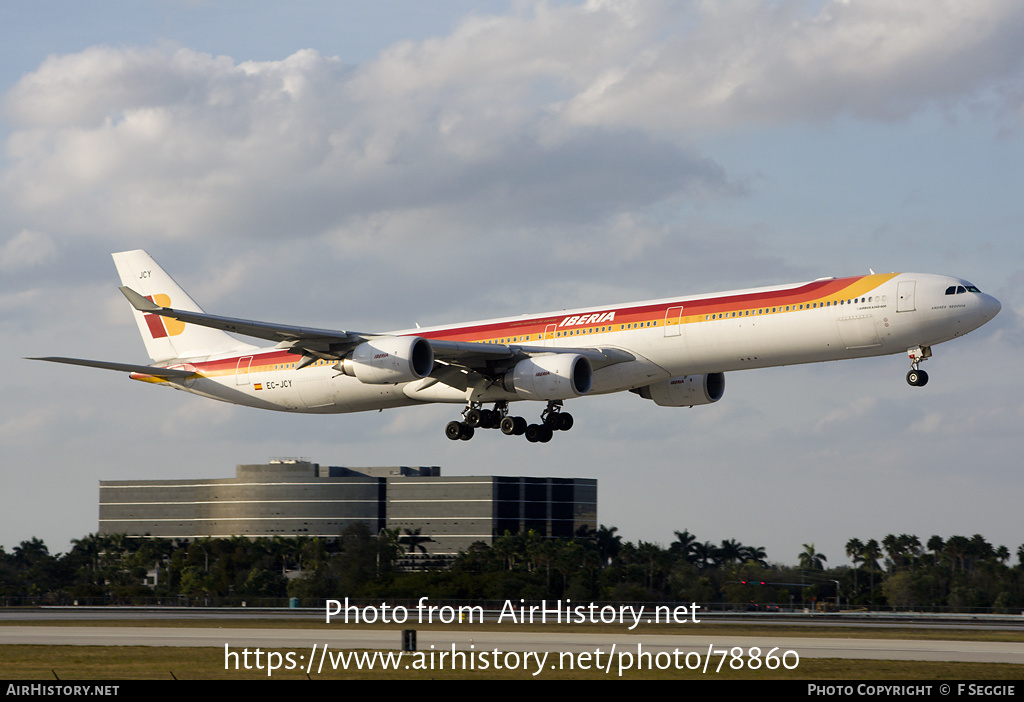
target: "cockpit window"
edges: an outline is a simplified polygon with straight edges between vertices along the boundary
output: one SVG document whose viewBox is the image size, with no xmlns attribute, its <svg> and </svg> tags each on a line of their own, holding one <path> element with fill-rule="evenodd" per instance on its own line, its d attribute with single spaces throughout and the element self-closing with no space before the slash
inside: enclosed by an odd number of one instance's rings
<svg viewBox="0 0 1024 702">
<path fill-rule="evenodd" d="M 958 285 L 956 286 L 950 286 L 946 289 L 945 294 L 946 295 L 962 294 L 967 292 L 980 293 L 980 290 L 976 287 L 972 285 Z"/>
</svg>

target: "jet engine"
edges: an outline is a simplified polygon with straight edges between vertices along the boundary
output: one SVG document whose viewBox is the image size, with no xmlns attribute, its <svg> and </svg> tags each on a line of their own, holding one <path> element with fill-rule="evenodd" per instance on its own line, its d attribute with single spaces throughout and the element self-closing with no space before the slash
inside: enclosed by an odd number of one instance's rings
<svg viewBox="0 0 1024 702">
<path fill-rule="evenodd" d="M 355 377 L 363 383 L 370 384 L 396 384 L 422 379 L 433 371 L 434 357 L 432 348 L 426 339 L 419 337 L 395 337 L 383 336 L 374 338 L 359 345 L 335 367 L 347 375 Z"/>
<path fill-rule="evenodd" d="M 658 406 L 679 407 L 701 405 L 717 402 L 723 396 L 725 387 L 724 373 L 710 373 L 711 374 L 675 377 L 633 390 L 637 394 L 646 399 L 653 400 Z"/>
<path fill-rule="evenodd" d="M 536 400 L 564 400 L 587 394 L 591 389 L 593 377 L 592 367 L 587 357 L 577 354 L 551 354 L 529 358 L 519 362 L 513 369 L 506 372 L 502 377 L 502 386 L 506 391 L 515 393 L 523 399 Z"/>
</svg>

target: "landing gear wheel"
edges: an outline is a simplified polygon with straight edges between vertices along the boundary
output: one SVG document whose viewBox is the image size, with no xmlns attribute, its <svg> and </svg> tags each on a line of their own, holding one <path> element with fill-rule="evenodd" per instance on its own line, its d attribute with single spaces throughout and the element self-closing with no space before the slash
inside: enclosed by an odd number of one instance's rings
<svg viewBox="0 0 1024 702">
<path fill-rule="evenodd" d="M 481 416 L 480 427 L 486 429 L 497 428 L 501 420 L 501 416 L 497 411 L 484 409 L 480 411 Z"/>
<path fill-rule="evenodd" d="M 525 419 L 521 417 L 505 416 L 500 423 L 500 428 L 503 434 L 508 435 L 523 435 L 527 430 L 527 424 Z"/>
<path fill-rule="evenodd" d="M 473 438 L 475 432 L 473 427 L 461 422 L 451 421 L 445 426 L 445 435 L 451 440 L 469 440 Z"/>
<path fill-rule="evenodd" d="M 907 374 L 907 381 L 911 386 L 920 387 L 928 383 L 928 374 L 924 371 L 916 369 L 912 369 Z"/>
<path fill-rule="evenodd" d="M 542 437 L 546 428 L 550 434 L 550 429 L 544 425 L 536 424 L 530 424 L 526 429 L 525 434 L 527 441 L 534 443 L 542 441 Z"/>
<path fill-rule="evenodd" d="M 566 412 L 553 412 L 544 416 L 542 422 L 546 426 L 555 431 L 567 431 L 572 428 L 574 421 L 572 415 Z"/>
<path fill-rule="evenodd" d="M 472 408 L 464 412 L 465 424 L 472 427 L 482 426 L 483 414 L 482 410 L 476 408 Z"/>
</svg>

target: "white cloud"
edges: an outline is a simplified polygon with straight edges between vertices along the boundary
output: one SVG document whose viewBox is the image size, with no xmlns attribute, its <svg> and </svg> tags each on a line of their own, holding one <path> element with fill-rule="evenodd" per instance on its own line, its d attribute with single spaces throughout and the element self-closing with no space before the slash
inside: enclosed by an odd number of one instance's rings
<svg viewBox="0 0 1024 702">
<path fill-rule="evenodd" d="M 691 202 L 741 193 L 720 165 L 685 146 L 708 129 L 851 113 L 876 120 L 905 115 L 933 101 L 976 95 L 985 88 L 1019 77 L 1020 3 L 991 0 L 969 4 L 855 2 L 753 3 L 590 2 L 583 5 L 529 5 L 507 16 L 468 17 L 449 36 L 394 45 L 363 65 L 351 66 L 307 48 L 278 61 L 244 62 L 167 45 L 151 48 L 92 47 L 76 54 L 51 56 L 6 95 L 5 110 L 13 125 L 1 193 L 11 218 L 69 236 L 95 236 L 134 244 L 141 236 L 179 239 L 315 237 L 368 217 L 431 211 L 487 231 L 475 244 L 501 246 L 503 230 L 577 222 L 604 223 L 668 200 Z M 408 245 L 404 239 L 376 244 Z"/>
<path fill-rule="evenodd" d="M 815 432 L 829 431 L 838 426 L 842 426 L 852 421 L 858 421 L 875 411 L 878 404 L 877 397 L 858 397 L 844 403 L 821 418 L 815 426 Z"/>
<path fill-rule="evenodd" d="M 156 234 L 181 239 L 204 237 L 301 236 L 315 235 L 361 215 L 455 206 L 473 218 L 513 222 L 601 216 L 616 209 L 642 206 L 688 190 L 727 189 L 723 171 L 713 163 L 642 132 L 560 124 L 539 106 L 516 107 L 510 97 L 531 89 L 529 83 L 473 82 L 453 73 L 439 92 L 400 90 L 394 84 L 401 73 L 413 72 L 416 84 L 436 70 L 432 65 L 393 66 L 389 55 L 356 70 L 306 49 L 278 62 L 235 62 L 187 50 L 91 48 L 79 54 L 49 59 L 8 95 L 8 110 L 19 127 L 7 142 L 12 164 L 4 176 L 4 193 L 20 215 L 62 231 L 124 239 Z"/>
<path fill-rule="evenodd" d="M 1024 7 L 1011 0 L 987 0 L 975 3 L 923 0 L 895 3 L 878 0 L 767 3 L 738 0 L 669 6 L 675 11 L 658 15 L 663 22 L 645 50 L 616 58 L 566 105 L 571 118 L 590 124 L 642 125 L 655 129 L 685 129 L 716 130 L 725 127 L 827 119 L 843 114 L 883 120 L 905 117 L 929 105 L 979 96 L 980 91 L 1002 84 L 1019 85 L 1022 56 L 1017 49 L 1024 40 Z"/>
<path fill-rule="evenodd" d="M 46 234 L 25 229 L 0 245 L 0 270 L 10 271 L 37 266 L 52 258 L 55 252 L 55 246 L 52 240 Z"/>
</svg>

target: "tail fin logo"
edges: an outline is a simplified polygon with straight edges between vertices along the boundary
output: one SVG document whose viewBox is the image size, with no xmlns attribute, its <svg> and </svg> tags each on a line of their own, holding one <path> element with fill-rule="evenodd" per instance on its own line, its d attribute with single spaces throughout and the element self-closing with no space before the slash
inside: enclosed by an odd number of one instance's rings
<svg viewBox="0 0 1024 702">
<path fill-rule="evenodd" d="M 144 316 L 151 335 L 154 339 L 165 338 L 169 336 L 176 336 L 181 334 L 184 330 L 186 325 L 179 320 L 154 314 L 145 314 Z M 171 307 L 171 302 L 170 297 L 165 294 L 154 294 L 156 295 L 146 296 L 152 302 L 163 307 Z"/>
</svg>

